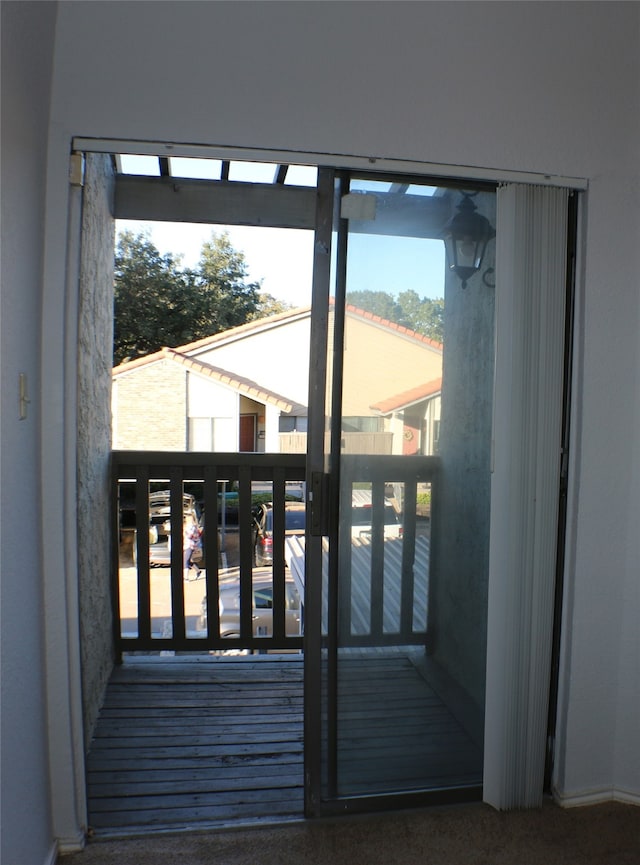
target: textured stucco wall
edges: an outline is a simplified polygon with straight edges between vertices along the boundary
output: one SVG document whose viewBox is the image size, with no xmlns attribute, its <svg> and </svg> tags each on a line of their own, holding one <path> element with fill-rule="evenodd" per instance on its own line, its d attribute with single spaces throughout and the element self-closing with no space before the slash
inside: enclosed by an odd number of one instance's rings
<svg viewBox="0 0 640 865">
<path fill-rule="evenodd" d="M 86 748 L 103 698 L 105 687 L 113 662 L 112 618 L 110 597 L 109 478 L 109 463 L 111 443 L 110 408 L 113 331 L 113 311 L 114 222 L 111 213 L 113 179 L 109 156 L 89 155 L 86 162 L 85 186 L 83 192 L 81 265 L 78 323 L 78 449 L 77 453 L 78 557 L 84 730 Z"/>
<path fill-rule="evenodd" d="M 495 291 L 484 283 L 480 272 L 463 289 L 457 275 L 447 274 L 445 293 L 444 344 L 440 439 L 442 474 L 438 511 L 434 526 L 434 558 L 432 569 L 430 624 L 434 624 L 433 655 L 463 687 L 479 707 L 484 707 L 490 508 L 490 467 L 494 354 L 494 323 Z M 477 209 L 495 226 L 495 193 L 481 193 L 475 199 Z M 495 244 L 491 241 L 482 268 L 482 274 L 495 264 Z M 492 283 L 492 274 L 487 274 L 487 282 Z"/>
<path fill-rule="evenodd" d="M 170 360 L 164 359 L 119 376 L 114 385 L 114 420 L 115 424 L 114 445 L 116 449 L 183 451 L 187 449 L 187 371 Z"/>
<path fill-rule="evenodd" d="M 347 313 L 345 323 L 344 379 L 342 401 L 343 415 L 354 416 L 368 416 L 372 415 L 371 406 L 394 395 L 408 390 L 440 377 L 442 370 L 442 354 L 439 348 L 420 338 L 405 336 L 400 330 L 376 324 L 356 315 Z M 362 358 L 366 358 L 366 363 L 362 363 Z"/>
</svg>

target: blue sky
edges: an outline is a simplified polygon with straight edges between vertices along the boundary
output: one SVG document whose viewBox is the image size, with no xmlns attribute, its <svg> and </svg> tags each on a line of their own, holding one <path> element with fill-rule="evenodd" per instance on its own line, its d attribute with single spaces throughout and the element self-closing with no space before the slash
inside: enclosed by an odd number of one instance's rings
<svg viewBox="0 0 640 865">
<path fill-rule="evenodd" d="M 313 233 L 309 231 L 236 226 L 227 227 L 197 224 L 128 221 L 117 221 L 117 230 L 145 231 L 160 252 L 181 255 L 183 266 L 197 266 L 202 245 L 215 232 L 227 231 L 233 246 L 244 253 L 248 268 L 248 281 L 261 281 L 264 291 L 279 299 L 297 306 L 310 304 L 312 275 Z M 414 289 L 420 296 L 442 297 L 444 293 L 444 249 L 442 241 L 360 235 L 349 237 L 349 290 L 363 290 L 386 291 L 397 295 L 401 290 Z M 220 161 L 211 159 L 183 159 L 171 157 L 171 164 L 173 176 L 196 177 L 213 179 L 220 175 Z M 240 162 L 233 160 L 231 164 L 230 179 L 258 182 L 271 182 L 274 165 L 251 162 Z M 120 157 L 125 173 L 157 175 L 159 170 L 157 157 L 124 155 Z M 316 183 L 317 171 L 313 166 L 290 166 L 286 182 L 310 186 Z M 389 182 L 365 181 L 354 184 L 358 189 L 387 189 Z M 411 190 L 419 194 L 431 194 L 433 189 L 423 186 Z"/>
<path fill-rule="evenodd" d="M 195 266 L 198 262 L 202 245 L 215 232 L 228 231 L 233 247 L 245 253 L 250 282 L 262 280 L 263 290 L 277 298 L 297 306 L 309 304 L 311 295 L 313 236 L 311 231 L 234 226 L 226 227 L 196 224 L 125 221 L 117 221 L 117 230 L 146 231 L 160 252 L 181 255 L 184 266 Z M 382 290 L 395 294 L 406 289 L 414 289 L 420 296 L 442 297 L 445 263 L 442 241 L 358 235 L 350 237 L 349 290 Z"/>
<path fill-rule="evenodd" d="M 160 252 L 181 255 L 183 266 L 197 266 L 203 243 L 211 238 L 212 234 L 227 231 L 233 247 L 244 253 L 248 268 L 248 281 L 262 281 L 263 290 L 286 302 L 302 306 L 310 303 L 312 270 L 313 232 L 307 231 L 235 226 L 217 226 L 197 224 L 124 221 L 117 221 L 117 230 L 129 229 L 135 232 L 146 231 Z"/>
</svg>

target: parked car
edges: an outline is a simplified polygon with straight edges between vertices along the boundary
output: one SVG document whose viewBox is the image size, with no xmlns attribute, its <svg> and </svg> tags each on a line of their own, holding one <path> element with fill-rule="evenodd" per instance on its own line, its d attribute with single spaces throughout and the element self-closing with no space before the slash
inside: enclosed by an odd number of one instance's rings
<svg viewBox="0 0 640 865">
<path fill-rule="evenodd" d="M 254 636 L 273 636 L 273 593 L 270 569 L 263 577 L 253 578 L 253 611 L 252 615 Z M 240 602 L 239 579 L 237 578 L 220 585 L 219 596 L 220 637 L 240 637 Z M 292 578 L 285 581 L 285 627 L 287 636 L 295 636 L 301 633 L 301 617 L 302 613 L 300 598 Z M 207 598 L 205 594 L 202 601 L 199 629 L 205 631 L 207 620 Z"/>
<path fill-rule="evenodd" d="M 153 543 L 169 536 L 171 530 L 170 517 L 171 513 L 170 502 L 170 491 L 168 490 L 149 493 L 150 532 L 155 529 L 156 539 Z M 190 515 L 199 521 L 199 514 L 195 498 L 191 495 L 186 493 L 183 496 L 183 514 Z"/>
<path fill-rule="evenodd" d="M 169 489 L 151 493 L 149 497 L 150 535 L 149 562 L 151 566 L 169 566 L 171 559 L 171 518 L 170 495 Z M 196 524 L 203 529 L 203 520 L 200 516 L 197 504 L 193 495 L 183 493 L 183 515 L 192 517 Z M 202 545 L 193 552 L 192 560 L 200 567 L 204 566 L 202 550 Z"/>
<path fill-rule="evenodd" d="M 253 521 L 253 557 L 254 565 L 259 566 L 269 565 L 273 563 L 273 509 L 272 502 L 255 506 L 252 511 Z M 304 503 L 296 502 L 285 502 L 285 535 L 304 535 L 305 531 L 306 510 Z"/>
<path fill-rule="evenodd" d="M 155 566 L 162 566 L 169 567 L 171 563 L 171 534 L 169 525 L 168 535 L 165 541 L 156 543 L 150 546 L 150 565 Z M 206 522 L 204 511 L 198 522 L 200 533 L 200 545 L 195 548 L 191 557 L 191 561 L 197 565 L 199 569 L 206 569 L 205 546 L 205 526 Z M 222 538 L 220 530 L 218 530 L 218 551 L 222 546 Z"/>
<path fill-rule="evenodd" d="M 370 540 L 372 531 L 372 504 L 359 504 L 352 507 L 351 516 L 351 534 L 352 538 L 358 538 Z M 384 539 L 397 538 L 402 537 L 403 529 L 398 514 L 395 509 L 391 504 L 385 504 L 384 509 Z"/>
</svg>

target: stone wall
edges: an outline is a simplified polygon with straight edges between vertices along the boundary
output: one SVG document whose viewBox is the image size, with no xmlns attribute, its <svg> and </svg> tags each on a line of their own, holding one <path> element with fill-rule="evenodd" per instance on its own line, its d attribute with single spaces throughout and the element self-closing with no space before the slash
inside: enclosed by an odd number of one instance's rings
<svg viewBox="0 0 640 865">
<path fill-rule="evenodd" d="M 78 564 L 83 704 L 85 743 L 88 747 L 114 658 L 110 588 L 110 504 L 109 467 L 111 443 L 110 407 L 113 340 L 113 299 L 114 223 L 112 215 L 113 178 L 109 156 L 89 155 L 87 159 L 83 195 L 81 260 L 78 321 L 78 415 L 77 486 Z"/>
</svg>

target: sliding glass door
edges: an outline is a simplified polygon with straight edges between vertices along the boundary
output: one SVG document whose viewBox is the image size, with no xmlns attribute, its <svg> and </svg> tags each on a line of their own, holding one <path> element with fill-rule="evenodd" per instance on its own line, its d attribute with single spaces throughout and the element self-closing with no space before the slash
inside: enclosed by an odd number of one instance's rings
<svg viewBox="0 0 640 865">
<path fill-rule="evenodd" d="M 326 371 L 327 386 L 318 387 L 326 408 L 314 418 L 315 434 L 310 433 L 310 467 L 316 479 L 313 508 L 317 516 L 307 560 L 307 653 L 309 813 L 324 813 L 384 806 L 392 799 L 479 799 L 482 785 L 484 686 L 489 535 L 494 296 L 491 245 L 479 273 L 466 285 L 445 266 L 443 231 L 465 196 L 455 188 L 402 178 L 326 172 L 324 232 L 319 245 L 322 277 L 318 277 L 313 303 L 319 322 L 316 349 L 328 349 L 315 368 Z M 495 221 L 495 193 L 490 189 L 465 190 L 480 213 Z"/>
</svg>

